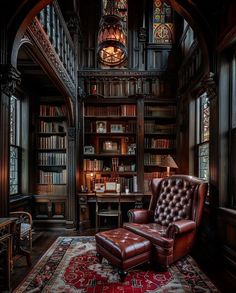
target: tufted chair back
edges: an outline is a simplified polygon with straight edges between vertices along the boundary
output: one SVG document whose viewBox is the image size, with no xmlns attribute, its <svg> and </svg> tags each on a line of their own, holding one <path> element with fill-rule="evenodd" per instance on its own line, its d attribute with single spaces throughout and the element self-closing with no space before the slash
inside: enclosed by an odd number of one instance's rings
<svg viewBox="0 0 236 293">
<path fill-rule="evenodd" d="M 152 200 L 150 204 L 150 208 L 153 212 L 154 222 L 163 226 L 168 226 L 172 223 L 176 221 L 186 219 L 195 221 L 197 226 L 199 225 L 202 214 L 204 202 L 205 197 L 207 188 L 207 184 L 201 180 L 195 177 L 186 175 L 174 175 L 168 178 L 160 179 L 156 178 L 152 180 L 151 186 L 152 190 L 153 196 Z"/>
</svg>

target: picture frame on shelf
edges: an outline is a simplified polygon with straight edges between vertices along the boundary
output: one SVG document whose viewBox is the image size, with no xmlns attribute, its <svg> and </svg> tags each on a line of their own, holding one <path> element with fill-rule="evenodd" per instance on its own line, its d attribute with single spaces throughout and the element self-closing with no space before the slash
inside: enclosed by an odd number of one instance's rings
<svg viewBox="0 0 236 293">
<path fill-rule="evenodd" d="M 124 132 L 123 129 L 123 125 L 121 124 L 110 124 L 110 132 L 113 133 L 123 133 Z"/>
<path fill-rule="evenodd" d="M 95 148 L 93 146 L 89 145 L 85 146 L 84 147 L 84 154 L 94 154 L 95 152 Z"/>
<path fill-rule="evenodd" d="M 96 133 L 106 133 L 107 131 L 107 122 L 105 121 L 96 121 Z"/>
<path fill-rule="evenodd" d="M 103 183 L 95 183 L 94 189 L 96 191 L 94 192 L 101 193 L 105 192 L 105 184 Z"/>
<path fill-rule="evenodd" d="M 100 153 L 107 154 L 105 153 L 116 154 L 120 154 L 121 148 L 120 140 L 118 139 L 102 139 L 104 140 L 100 140 Z"/>
<path fill-rule="evenodd" d="M 127 147 L 127 153 L 131 155 L 137 154 L 136 153 L 136 143 L 131 143 L 133 144 L 129 144 Z"/>
<path fill-rule="evenodd" d="M 115 182 L 106 182 L 105 184 L 105 188 L 106 192 L 116 192 L 116 187 L 117 183 Z"/>
</svg>

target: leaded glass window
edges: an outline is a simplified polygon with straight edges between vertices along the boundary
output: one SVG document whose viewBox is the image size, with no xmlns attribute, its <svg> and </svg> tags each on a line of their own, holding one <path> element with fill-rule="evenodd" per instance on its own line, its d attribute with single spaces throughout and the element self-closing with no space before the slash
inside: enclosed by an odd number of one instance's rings
<svg viewBox="0 0 236 293">
<path fill-rule="evenodd" d="M 18 173 L 19 169 L 18 158 L 19 160 L 18 152 L 18 148 L 13 146 L 10 146 L 10 195 L 19 193 L 19 188 Z"/>
<path fill-rule="evenodd" d="M 10 163 L 10 195 L 16 194 L 19 193 L 19 171 L 20 149 L 20 102 L 17 98 L 12 96 L 10 100 Z"/>
<path fill-rule="evenodd" d="M 210 110 L 208 98 L 206 93 L 203 93 L 197 100 L 197 119 L 198 123 L 197 132 L 197 136 L 198 158 L 198 175 L 201 179 L 208 180 L 209 176 L 209 132 L 210 114 Z"/>
<path fill-rule="evenodd" d="M 154 0 L 153 3 L 153 41 L 154 43 L 167 44 L 171 44 L 173 41 L 173 12 L 171 7 L 163 1 L 161 0 Z"/>
<path fill-rule="evenodd" d="M 199 145 L 198 156 L 199 162 L 198 160 L 199 170 L 199 178 L 206 180 L 208 180 L 209 166 L 209 144 L 207 143 L 203 143 L 205 144 Z"/>
</svg>

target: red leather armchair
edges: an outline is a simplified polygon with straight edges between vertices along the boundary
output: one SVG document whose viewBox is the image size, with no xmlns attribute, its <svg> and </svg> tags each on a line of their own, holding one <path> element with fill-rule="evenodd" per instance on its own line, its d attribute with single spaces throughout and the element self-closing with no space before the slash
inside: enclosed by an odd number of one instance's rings
<svg viewBox="0 0 236 293">
<path fill-rule="evenodd" d="M 175 175 L 162 179 L 156 178 L 151 181 L 152 196 L 148 210 L 140 209 L 128 210 L 129 223 L 124 223 L 122 227 L 148 239 L 152 242 L 155 261 L 163 267 L 166 268 L 171 264 L 188 253 L 191 249 L 194 243 L 197 228 L 201 221 L 204 203 L 208 187 L 207 183 L 193 176 L 181 175 Z"/>
</svg>

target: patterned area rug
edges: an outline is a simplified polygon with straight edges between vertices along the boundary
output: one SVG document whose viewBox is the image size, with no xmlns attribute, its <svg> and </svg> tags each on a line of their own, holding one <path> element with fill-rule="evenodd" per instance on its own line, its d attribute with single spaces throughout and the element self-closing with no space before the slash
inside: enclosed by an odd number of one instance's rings
<svg viewBox="0 0 236 293">
<path fill-rule="evenodd" d="M 86 237 L 59 237 L 44 255 L 22 283 L 14 291 L 15 293 L 26 292 L 41 292 L 86 293 L 133 293 L 182 292 L 219 292 L 206 276 L 198 267 L 194 260 L 189 256 L 177 262 L 166 272 L 156 271 L 147 266 L 141 266 L 134 269 L 130 270 L 124 282 L 119 282 L 119 276 L 117 270 L 110 265 L 104 258 L 100 265 L 96 256 L 95 243 L 94 237 Z"/>
</svg>

